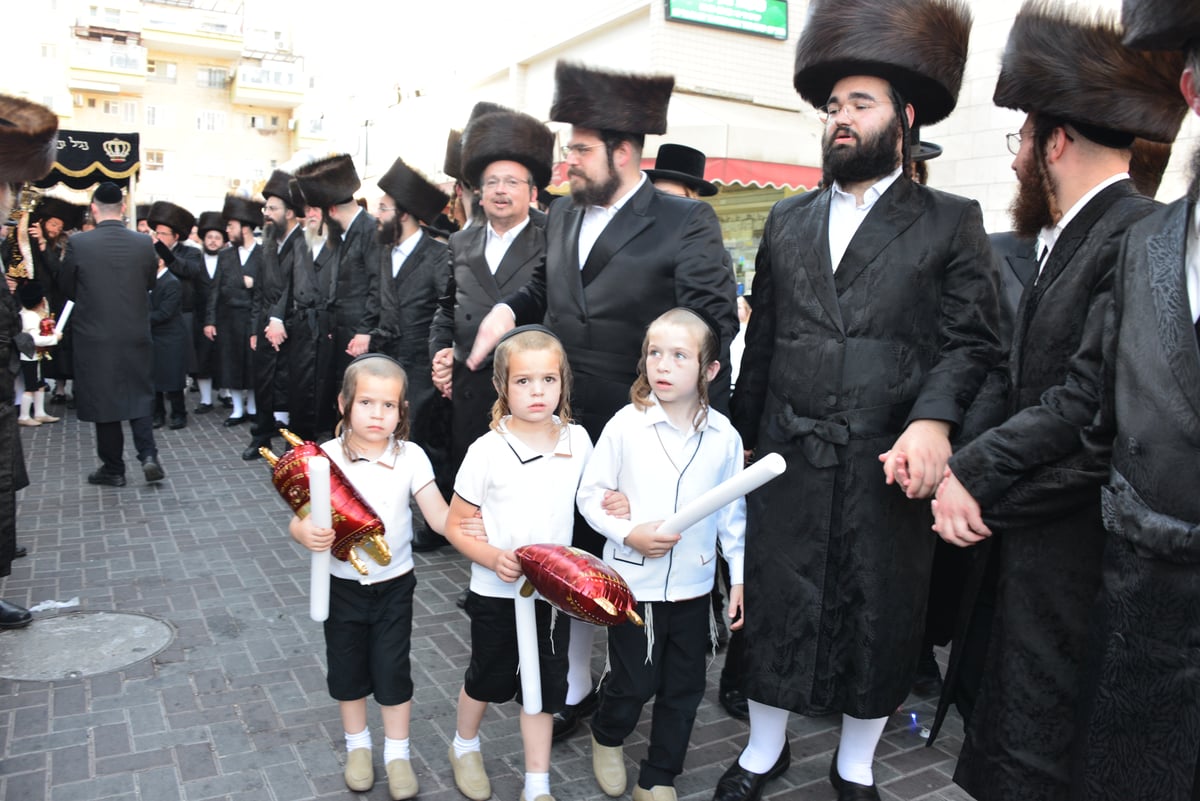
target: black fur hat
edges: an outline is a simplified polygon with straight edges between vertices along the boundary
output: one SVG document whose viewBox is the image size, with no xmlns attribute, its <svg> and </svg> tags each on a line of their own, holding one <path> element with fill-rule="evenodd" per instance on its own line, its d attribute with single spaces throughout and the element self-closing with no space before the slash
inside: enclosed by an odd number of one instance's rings
<svg viewBox="0 0 1200 801">
<path fill-rule="evenodd" d="M 580 127 L 634 134 L 664 134 L 667 129 L 667 110 L 675 79 L 668 75 L 642 75 L 604 71 L 559 60 L 556 65 L 555 92 L 550 112 L 550 119 Z"/>
<path fill-rule="evenodd" d="M 1124 44 L 1133 48 L 1149 50 L 1182 50 L 1191 42 L 1200 38 L 1200 5 L 1193 0 L 1123 0 L 1121 18 L 1124 31 Z"/>
<path fill-rule="evenodd" d="M 462 180 L 461 156 L 462 146 L 462 131 L 452 129 L 448 132 L 445 156 L 444 157 L 443 172 L 458 181 Z"/>
<path fill-rule="evenodd" d="M 168 201 L 158 201 L 152 205 L 146 219 L 151 229 L 155 228 L 159 225 L 165 225 L 175 232 L 180 239 L 186 239 L 190 236 L 192 228 L 196 223 L 195 217 L 188 211 L 182 207 Z"/>
<path fill-rule="evenodd" d="M 1131 180 L 1138 192 L 1153 199 L 1158 191 L 1173 150 L 1173 143 L 1155 142 L 1138 137 L 1133 144 L 1129 170 Z"/>
<path fill-rule="evenodd" d="M 136 213 L 135 221 L 148 220 L 148 215 L 152 204 L 137 204 L 135 208 L 135 215 Z"/>
<path fill-rule="evenodd" d="M 55 161 L 57 150 L 58 117 L 49 109 L 31 101 L 0 94 L 0 183 L 11 183 L 38 180 L 48 173 Z"/>
<path fill-rule="evenodd" d="M 304 209 L 304 203 L 302 198 L 293 196 L 291 189 L 292 175 L 286 171 L 275 169 L 268 179 L 262 190 L 263 198 L 277 197 L 297 214 L 302 214 Z"/>
<path fill-rule="evenodd" d="M 478 187 L 484 170 L 492 162 L 504 160 L 519 162 L 530 171 L 535 187 L 546 186 L 550 179 L 553 163 L 554 136 L 547 126 L 529 115 L 514 111 L 498 111 L 484 114 L 473 119 L 464 131 L 462 141 L 462 176 L 470 185 Z"/>
<path fill-rule="evenodd" d="M 406 165 L 402 159 L 397 158 L 393 165 L 377 182 L 378 188 L 392 198 L 398 206 L 427 224 L 433 222 L 449 201 L 449 197 L 417 171 Z"/>
<path fill-rule="evenodd" d="M 312 162 L 297 170 L 294 177 L 306 205 L 323 209 L 351 200 L 361 184 L 351 158 L 348 154 L 339 154 Z"/>
<path fill-rule="evenodd" d="M 716 185 L 704 179 L 707 158 L 703 152 L 685 145 L 667 143 L 660 146 L 656 158 L 654 169 L 644 170 L 651 182 L 661 179 L 678 182 L 693 189 L 701 196 L 713 196 L 719 192 Z"/>
<path fill-rule="evenodd" d="M 915 125 L 930 125 L 947 117 L 956 105 L 966 61 L 972 20 L 970 11 L 962 0 L 811 0 L 808 19 L 800 35 L 795 60 L 794 85 L 799 94 L 816 108 L 825 105 L 836 82 L 848 76 L 873 75 L 888 81 L 915 110 Z"/>
<path fill-rule="evenodd" d="M 234 195 L 226 195 L 221 215 L 225 221 L 235 220 L 252 228 L 257 228 L 263 225 L 262 201 Z"/>
<path fill-rule="evenodd" d="M 32 216 L 33 220 L 43 220 L 53 217 L 62 221 L 64 230 L 80 229 L 88 209 L 86 205 L 75 204 L 56 197 L 48 196 L 43 196 L 38 202 L 34 208 Z"/>
<path fill-rule="evenodd" d="M 1037 0 L 1027 0 L 1014 20 L 1003 54 L 993 100 L 996 105 L 1026 111 L 1038 111 L 1072 123 L 1088 138 L 1108 146 L 1128 147 L 1135 136 L 1168 143 L 1175 139 L 1187 109 L 1177 85 L 1184 64 L 1181 52 L 1134 51 L 1122 44 L 1122 33 L 1112 16 Z"/>
<path fill-rule="evenodd" d="M 221 213 L 216 211 L 205 211 L 200 214 L 197 221 L 197 231 L 202 240 L 207 231 L 217 231 L 221 233 L 224 238 L 226 236 L 225 225 L 225 221 Z"/>
</svg>

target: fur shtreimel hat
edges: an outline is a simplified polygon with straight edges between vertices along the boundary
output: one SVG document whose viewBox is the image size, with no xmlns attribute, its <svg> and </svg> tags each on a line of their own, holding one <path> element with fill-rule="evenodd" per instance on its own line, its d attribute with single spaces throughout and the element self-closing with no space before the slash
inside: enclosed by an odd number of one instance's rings
<svg viewBox="0 0 1200 801">
<path fill-rule="evenodd" d="M 461 157 L 462 143 L 461 145 L 462 131 L 452 129 L 448 133 L 443 168 L 444 173 L 457 181 L 462 181 Z"/>
<path fill-rule="evenodd" d="M 402 159 L 397 158 L 387 172 L 377 180 L 378 188 L 392 198 L 398 206 L 427 224 L 432 223 L 449 201 L 449 197 L 420 173 L 405 164 Z"/>
<path fill-rule="evenodd" d="M 849 0 L 812 0 L 807 21 L 800 35 L 795 60 L 794 85 L 798 93 L 815 107 L 825 106 L 836 82 L 853 75 L 873 75 L 888 81 L 915 110 L 914 125 L 930 125 L 946 118 L 956 106 L 967 56 L 972 20 L 970 11 L 961 0 Z"/>
<path fill-rule="evenodd" d="M 339 154 L 312 162 L 297 170 L 294 177 L 306 205 L 323 209 L 352 200 L 361 183 L 350 156 L 346 154 Z"/>
<path fill-rule="evenodd" d="M 1122 5 L 1121 19 L 1124 30 L 1124 45 L 1135 48 L 1149 50 L 1183 50 L 1188 44 L 1200 38 L 1200 5 L 1193 0 L 1123 0 Z"/>
<path fill-rule="evenodd" d="M 553 164 L 554 136 L 547 126 L 529 115 L 513 111 L 502 111 L 484 114 L 474 119 L 463 132 L 462 166 L 464 179 L 473 186 L 480 186 L 482 173 L 490 163 L 503 160 L 520 163 L 530 171 L 535 187 L 546 186 L 549 182 Z"/>
<path fill-rule="evenodd" d="M 147 220 L 151 206 L 151 204 L 137 204 L 135 208 L 135 221 Z"/>
<path fill-rule="evenodd" d="M 224 220 L 235 220 L 254 229 L 263 226 L 262 201 L 252 199 L 234 195 L 226 195 L 221 215 Z"/>
<path fill-rule="evenodd" d="M 214 211 L 205 211 L 200 214 L 197 221 L 197 232 L 202 239 L 208 231 L 217 231 L 225 237 L 225 222 L 220 212 Z"/>
<path fill-rule="evenodd" d="M 43 196 L 34 207 L 32 218 L 36 220 L 44 220 L 50 218 L 57 218 L 62 221 L 64 230 L 72 230 L 81 228 L 88 209 L 85 205 L 75 204 L 56 197 L 48 196 Z"/>
<path fill-rule="evenodd" d="M 678 144 L 667 143 L 660 146 L 656 158 L 655 169 L 644 170 L 651 181 L 662 179 L 677 182 L 693 189 L 701 196 L 714 196 L 719 191 L 716 185 L 704 179 L 705 169 L 707 160 L 704 153 L 694 148 Z"/>
<path fill-rule="evenodd" d="M 190 236 L 192 228 L 196 223 L 195 217 L 188 211 L 182 207 L 167 201 L 158 201 L 153 203 L 147 216 L 148 225 L 153 229 L 160 225 L 165 225 L 177 234 L 182 240 Z"/>
<path fill-rule="evenodd" d="M 664 134 L 667 129 L 667 110 L 675 79 L 668 75 L 642 75 L 604 71 L 559 60 L 556 66 L 555 93 L 550 112 L 550 119 L 580 127 L 634 134 Z"/>
<path fill-rule="evenodd" d="M 1089 139 L 1111 147 L 1129 147 L 1136 135 L 1153 141 L 1172 142 L 1188 109 L 1177 87 L 1184 61 L 1181 53 L 1137 51 L 1122 45 L 1122 33 L 1113 17 L 1080 8 L 1065 7 L 1040 0 L 1027 0 L 1014 20 L 1005 48 L 993 99 L 995 105 L 1026 111 L 1038 111 L 1073 124 Z"/>
<path fill-rule="evenodd" d="M 26 100 L 0 94 L 0 183 L 12 183 L 37 180 L 46 175 L 54 163 L 57 150 L 58 119 L 54 113 L 44 106 Z"/>
<path fill-rule="evenodd" d="M 302 198 L 294 197 L 291 190 L 291 185 L 293 178 L 291 174 L 283 170 L 275 169 L 269 177 L 262 191 L 264 198 L 276 197 L 298 214 L 302 214 L 304 205 Z"/>
</svg>

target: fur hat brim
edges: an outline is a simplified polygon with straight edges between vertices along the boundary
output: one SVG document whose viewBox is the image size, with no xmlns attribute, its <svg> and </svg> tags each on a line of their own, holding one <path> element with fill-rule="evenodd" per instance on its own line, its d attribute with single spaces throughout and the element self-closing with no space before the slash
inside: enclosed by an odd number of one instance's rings
<svg viewBox="0 0 1200 801">
<path fill-rule="evenodd" d="M 404 163 L 402 159 L 398 158 L 384 175 L 377 180 L 378 188 L 392 198 L 398 206 L 427 224 L 433 222 L 445 207 L 449 200 L 448 196 L 421 174 Z"/>
<path fill-rule="evenodd" d="M 196 218 L 187 210 L 173 203 L 165 201 L 157 201 L 151 207 L 147 217 L 148 224 L 153 229 L 160 225 L 168 226 L 181 239 L 187 239 L 196 223 Z"/>
<path fill-rule="evenodd" d="M 262 192 L 264 199 L 275 197 L 279 199 L 297 214 L 303 213 L 304 202 L 303 198 L 293 195 L 292 188 L 293 176 L 284 170 L 275 169 L 271 174 L 263 188 Z"/>
<path fill-rule="evenodd" d="M 520 163 L 530 171 L 535 187 L 543 187 L 549 183 L 553 164 L 554 135 L 546 125 L 529 115 L 513 111 L 502 111 L 485 114 L 472 121 L 463 132 L 462 161 L 464 179 L 473 186 L 479 187 L 482 174 L 490 163 L 506 160 Z"/>
<path fill-rule="evenodd" d="M 1062 120 L 1162 142 L 1173 142 L 1188 108 L 1177 87 L 1184 61 L 1181 53 L 1134 50 L 1122 44 L 1122 33 L 1112 16 L 1037 0 L 1027 0 L 1015 19 L 1006 44 L 993 99 L 996 105 L 1025 111 L 1037 111 Z"/>
<path fill-rule="evenodd" d="M 38 220 L 43 220 L 53 217 L 62 221 L 64 230 L 80 229 L 88 210 L 87 206 L 71 203 L 56 197 L 48 196 L 43 196 L 34 208 L 33 219 Z"/>
<path fill-rule="evenodd" d="M 550 119 L 580 127 L 634 134 L 664 134 L 667 129 L 667 110 L 675 79 L 666 75 L 641 75 L 604 71 L 562 61 L 556 64 L 555 93 L 550 112 Z"/>
<path fill-rule="evenodd" d="M 294 177 L 306 205 L 323 209 L 354 199 L 353 195 L 360 188 L 361 183 L 350 156 L 346 154 L 339 154 L 312 162 L 297 170 Z"/>
<path fill-rule="evenodd" d="M 1189 42 L 1200 39 L 1200 5 L 1193 0 L 1123 0 L 1122 5 L 1121 19 L 1124 30 L 1124 44 L 1129 47 L 1147 50 L 1183 50 Z"/>
<path fill-rule="evenodd" d="M 461 142 L 462 132 L 458 130 L 450 130 L 448 134 L 443 166 L 443 173 L 456 180 L 462 180 L 461 154 L 462 146 Z"/>
<path fill-rule="evenodd" d="M 959 0 L 890 0 L 885 4 L 875 0 L 813 0 L 809 8 L 809 18 L 799 37 L 795 62 L 794 87 L 805 100 L 818 108 L 826 104 L 836 82 L 852 75 L 874 75 L 890 82 L 906 102 L 912 104 L 915 114 L 914 125 L 933 124 L 947 117 L 956 105 L 967 57 L 972 18 L 969 9 Z"/>
<path fill-rule="evenodd" d="M 225 220 L 220 212 L 214 211 L 207 211 L 201 213 L 197 219 L 197 231 L 201 238 L 209 231 L 219 231 L 224 237 L 226 233 L 225 224 Z"/>
<path fill-rule="evenodd" d="M 19 98 L 0 94 L 0 182 L 11 183 L 39 180 L 49 172 L 55 161 L 57 150 L 58 119 L 52 111 L 44 106 Z"/>
<path fill-rule="evenodd" d="M 263 222 L 262 201 L 233 195 L 226 195 L 221 215 L 225 221 L 234 220 L 254 228 L 262 227 Z"/>
</svg>

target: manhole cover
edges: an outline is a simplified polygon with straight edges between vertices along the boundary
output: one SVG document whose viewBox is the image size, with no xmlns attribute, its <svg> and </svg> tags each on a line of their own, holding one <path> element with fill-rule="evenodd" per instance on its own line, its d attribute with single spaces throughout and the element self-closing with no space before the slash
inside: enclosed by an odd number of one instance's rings
<svg viewBox="0 0 1200 801">
<path fill-rule="evenodd" d="M 96 675 L 120 669 L 154 656 L 163 650 L 174 638 L 174 628 L 166 622 L 141 614 L 109 612 L 79 612 L 36 619 L 28 628 L 0 632 L 0 677 L 17 680 L 50 681 Z"/>
</svg>

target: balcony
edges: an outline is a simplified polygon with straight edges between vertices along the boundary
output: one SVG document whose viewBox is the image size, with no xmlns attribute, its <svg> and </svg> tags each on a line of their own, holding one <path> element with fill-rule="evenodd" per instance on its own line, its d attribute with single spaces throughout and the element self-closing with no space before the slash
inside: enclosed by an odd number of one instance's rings
<svg viewBox="0 0 1200 801">
<path fill-rule="evenodd" d="M 235 104 L 271 108 L 292 109 L 300 105 L 304 99 L 306 84 L 303 72 L 293 63 L 264 61 L 260 64 L 243 64 L 238 67 L 234 76 L 231 101 Z"/>
<path fill-rule="evenodd" d="M 71 90 L 109 93 L 140 92 L 146 81 L 146 48 L 140 46 L 103 41 L 76 40 L 69 65 L 69 85 Z"/>
<path fill-rule="evenodd" d="M 243 42 L 241 14 L 183 6 L 178 7 L 146 3 L 143 7 L 141 35 L 142 42 L 151 49 L 172 53 L 181 53 L 233 60 L 241 54 Z"/>
</svg>

